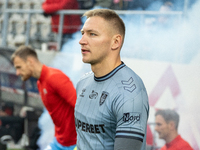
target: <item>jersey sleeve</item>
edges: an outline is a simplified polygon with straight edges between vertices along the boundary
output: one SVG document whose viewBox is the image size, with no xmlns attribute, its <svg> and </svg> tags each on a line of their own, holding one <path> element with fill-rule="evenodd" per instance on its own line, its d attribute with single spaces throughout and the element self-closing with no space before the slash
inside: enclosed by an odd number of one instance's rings
<svg viewBox="0 0 200 150">
<path fill-rule="evenodd" d="M 63 73 L 58 73 L 53 75 L 51 80 L 52 81 L 48 82 L 52 84 L 50 85 L 58 95 L 62 98 L 68 103 L 72 106 L 75 107 L 76 99 L 76 91 L 72 82 L 68 76 L 67 76 Z"/>
<path fill-rule="evenodd" d="M 121 149 L 126 150 L 130 150 L 134 148 L 134 150 L 141 150 L 142 144 L 142 142 L 134 139 L 124 138 L 116 138 L 115 141 L 114 146 L 114 150 L 123 150 Z"/>
<path fill-rule="evenodd" d="M 142 143 L 145 136 L 147 123 L 148 115 L 148 100 L 146 92 L 142 88 L 137 94 L 133 96 L 128 96 L 131 94 L 126 92 L 129 92 L 127 91 L 126 91 L 122 94 L 118 94 L 120 95 L 116 97 L 113 107 L 114 113 L 116 117 L 117 121 L 116 138 L 129 138 L 141 141 Z"/>
</svg>

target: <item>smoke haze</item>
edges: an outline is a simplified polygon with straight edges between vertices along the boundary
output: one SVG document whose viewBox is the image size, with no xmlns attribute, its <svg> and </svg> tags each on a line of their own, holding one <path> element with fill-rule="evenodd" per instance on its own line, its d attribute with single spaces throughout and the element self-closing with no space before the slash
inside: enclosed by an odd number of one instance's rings
<svg viewBox="0 0 200 150">
<path fill-rule="evenodd" d="M 200 1 L 198 0 L 189 10 L 187 14 L 183 18 L 180 16 L 172 16 L 166 19 L 166 23 L 162 23 L 158 21 L 158 16 L 149 15 L 145 16 L 133 15 L 120 15 L 124 21 L 126 26 L 126 35 L 124 44 L 121 53 L 122 58 L 131 58 L 136 59 L 145 60 L 183 64 L 199 65 L 200 61 L 200 8 Z M 81 34 L 82 33 L 78 32 L 73 35 L 73 39 L 72 39 L 64 45 L 61 51 L 54 59 L 51 63 L 50 66 L 60 69 L 64 72 L 70 77 L 73 82 L 75 86 L 79 79 L 82 75 L 90 70 L 90 66 L 81 62 L 81 52 L 79 43 L 78 43 L 81 38 Z M 47 127 L 45 123 L 45 128 L 41 126 L 44 124 L 40 122 L 40 125 L 43 130 L 41 133 L 48 134 L 50 129 L 53 126 L 48 122 L 49 127 Z M 161 7 L 161 3 L 154 3 L 146 10 L 157 10 Z M 40 119 L 49 120 L 50 118 L 44 119 L 47 115 L 43 115 Z M 51 138 L 51 136 L 42 135 L 46 138 L 47 137 Z M 42 147 L 46 144 L 40 145 Z M 43 143 L 41 140 L 39 143 Z"/>
</svg>

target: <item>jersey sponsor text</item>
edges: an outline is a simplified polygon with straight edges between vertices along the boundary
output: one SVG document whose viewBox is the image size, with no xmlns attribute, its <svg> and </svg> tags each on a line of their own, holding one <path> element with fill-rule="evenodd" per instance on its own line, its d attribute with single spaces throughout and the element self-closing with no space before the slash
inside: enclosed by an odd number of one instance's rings
<svg viewBox="0 0 200 150">
<path fill-rule="evenodd" d="M 90 124 L 83 122 L 78 119 L 75 118 L 75 123 L 78 130 L 80 128 L 82 131 L 92 133 L 97 133 L 97 134 L 101 133 L 105 133 L 104 124 Z"/>
</svg>

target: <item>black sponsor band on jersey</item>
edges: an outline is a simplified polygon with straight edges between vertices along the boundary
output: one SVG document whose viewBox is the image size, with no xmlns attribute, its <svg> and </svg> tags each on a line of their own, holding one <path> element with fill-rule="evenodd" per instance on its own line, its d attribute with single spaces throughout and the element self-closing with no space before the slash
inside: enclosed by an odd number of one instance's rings
<svg viewBox="0 0 200 150">
<path fill-rule="evenodd" d="M 80 129 L 85 132 L 93 133 L 97 133 L 97 134 L 101 133 L 105 133 L 104 124 L 90 124 L 83 122 L 76 118 L 75 119 L 75 124 L 77 129 Z"/>
<path fill-rule="evenodd" d="M 142 143 L 143 141 L 143 137 L 144 139 L 145 134 L 138 132 L 133 131 L 119 130 L 121 131 L 116 131 L 116 137 L 114 138 L 129 138 L 141 141 Z"/>
<path fill-rule="evenodd" d="M 138 137 L 126 136 L 119 136 L 119 135 L 114 138 L 125 138 L 138 140 L 142 142 L 143 142 L 143 139 Z"/>
</svg>

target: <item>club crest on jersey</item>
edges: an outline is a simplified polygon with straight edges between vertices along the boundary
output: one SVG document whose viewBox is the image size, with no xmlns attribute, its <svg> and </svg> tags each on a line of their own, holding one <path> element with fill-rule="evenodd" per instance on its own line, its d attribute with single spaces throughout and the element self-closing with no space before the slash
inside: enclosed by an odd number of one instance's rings
<svg viewBox="0 0 200 150">
<path fill-rule="evenodd" d="M 104 91 L 103 91 L 101 96 L 100 99 L 99 104 L 100 106 L 104 103 L 106 99 L 109 94 L 108 92 Z"/>
<path fill-rule="evenodd" d="M 90 99 L 96 99 L 96 98 L 98 95 L 98 93 L 93 90 L 92 91 L 92 92 L 89 96 Z"/>
<path fill-rule="evenodd" d="M 47 91 L 44 87 L 43 92 L 45 96 L 47 93 Z"/>
<path fill-rule="evenodd" d="M 84 93 L 86 90 L 87 89 L 82 89 L 82 93 L 79 95 L 82 97 L 84 97 Z"/>
</svg>

